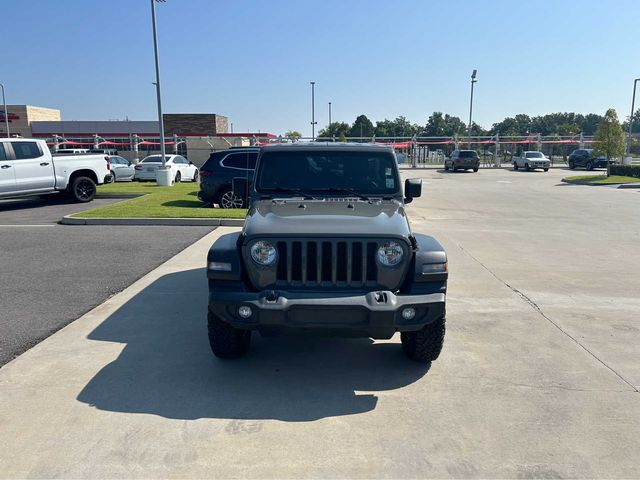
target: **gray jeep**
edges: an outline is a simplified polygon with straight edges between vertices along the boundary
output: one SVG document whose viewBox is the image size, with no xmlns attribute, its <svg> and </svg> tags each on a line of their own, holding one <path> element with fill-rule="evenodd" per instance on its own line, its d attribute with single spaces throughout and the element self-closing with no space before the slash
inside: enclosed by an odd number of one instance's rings
<svg viewBox="0 0 640 480">
<path fill-rule="evenodd" d="M 253 182 L 247 178 L 234 178 L 234 193 L 248 194 L 249 208 L 242 231 L 221 236 L 209 250 L 207 268 L 209 286 L 208 333 L 213 354 L 222 358 L 237 358 L 247 354 L 253 330 L 267 337 L 290 329 L 322 330 L 344 335 L 388 339 L 400 331 L 403 350 L 413 361 L 430 362 L 438 357 L 444 341 L 446 288 L 448 275 L 446 254 L 442 246 L 432 237 L 411 232 L 404 205 L 421 195 L 421 180 L 406 179 L 403 196 L 394 150 L 390 147 L 362 144 L 320 143 L 295 143 L 263 147 L 259 157 Z"/>
</svg>

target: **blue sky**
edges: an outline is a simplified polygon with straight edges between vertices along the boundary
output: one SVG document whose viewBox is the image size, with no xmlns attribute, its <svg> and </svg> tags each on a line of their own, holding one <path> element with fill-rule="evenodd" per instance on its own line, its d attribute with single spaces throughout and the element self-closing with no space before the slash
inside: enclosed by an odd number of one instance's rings
<svg viewBox="0 0 640 480">
<path fill-rule="evenodd" d="M 236 131 L 265 131 L 280 133 L 292 128 L 310 135 L 310 80 L 315 80 L 318 129 L 327 123 L 327 102 L 333 102 L 333 120 L 351 122 L 362 112 L 374 121 L 403 115 L 413 122 L 424 124 L 433 110 L 468 118 L 470 72 L 479 69 L 474 100 L 474 120 L 486 127 L 506 116 L 522 113 L 533 115 L 562 111 L 603 113 L 613 106 L 621 118 L 629 114 L 633 78 L 640 77 L 640 43 L 636 40 L 640 14 L 640 0 L 529 1 L 326 0 L 321 2 L 282 0 L 169 0 L 157 5 L 164 112 L 214 112 L 228 116 Z M 0 80 L 6 86 L 8 103 L 24 103 L 61 108 L 64 120 L 154 119 L 156 114 L 149 0 L 2 0 L 2 22 L 5 40 Z"/>
</svg>

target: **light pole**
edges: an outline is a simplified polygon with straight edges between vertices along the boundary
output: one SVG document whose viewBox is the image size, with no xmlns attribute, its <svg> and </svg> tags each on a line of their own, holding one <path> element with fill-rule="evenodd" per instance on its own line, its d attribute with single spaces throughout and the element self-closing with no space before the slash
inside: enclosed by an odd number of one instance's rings
<svg viewBox="0 0 640 480">
<path fill-rule="evenodd" d="M 310 85 L 311 83 L 312 103 L 312 115 L 311 119 L 312 133 L 312 141 L 315 141 L 315 126 L 317 123 L 315 120 L 315 82 L 311 80 Z"/>
<path fill-rule="evenodd" d="M 634 85 L 633 90 L 631 110 L 631 114 L 629 119 L 628 134 L 626 150 L 626 155 L 624 160 L 624 164 L 631 164 L 631 155 L 630 153 L 632 137 L 632 129 L 635 103 L 636 85 L 640 78 L 634 80 Z"/>
<path fill-rule="evenodd" d="M 1 90 L 2 88 L 2 94 L 4 109 L 4 116 L 6 131 L 6 137 L 9 138 L 10 136 L 9 126 L 8 119 L 8 114 L 6 101 L 5 96 L 5 91 L 4 86 L 1 82 L 0 85 Z"/>
<path fill-rule="evenodd" d="M 477 71 L 478 70 L 474 69 L 471 76 L 471 85 L 470 108 L 469 119 L 468 134 L 469 148 L 470 150 L 471 134 L 472 118 L 473 98 L 474 84 L 477 82 L 476 77 Z"/>
<path fill-rule="evenodd" d="M 332 107 L 332 103 L 330 102 L 328 102 L 328 106 L 329 120 L 329 126 L 331 125 L 332 121 L 331 116 L 332 118 L 332 110 L 331 112 Z"/>
<path fill-rule="evenodd" d="M 152 21 L 154 50 L 155 63 L 156 79 L 155 85 L 156 87 L 159 127 L 160 145 L 162 165 L 157 171 L 156 176 L 157 185 L 167 186 L 171 186 L 171 179 L 170 170 L 166 166 L 165 138 L 161 100 L 161 89 L 157 35 L 156 18 L 156 14 L 155 5 L 156 1 L 165 3 L 165 0 L 151 0 Z"/>
</svg>

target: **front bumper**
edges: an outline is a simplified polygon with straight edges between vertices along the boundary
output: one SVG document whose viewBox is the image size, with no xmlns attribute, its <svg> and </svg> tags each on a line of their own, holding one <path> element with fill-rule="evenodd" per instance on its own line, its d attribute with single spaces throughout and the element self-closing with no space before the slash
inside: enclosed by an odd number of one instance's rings
<svg viewBox="0 0 640 480">
<path fill-rule="evenodd" d="M 445 314 L 446 294 L 438 293 L 422 295 L 399 295 L 389 291 L 382 291 L 353 294 L 349 293 L 343 294 L 316 292 L 294 292 L 284 291 L 242 292 L 212 291 L 209 297 L 209 310 L 236 327 L 266 332 L 290 328 L 318 329 L 349 332 L 350 335 L 364 336 L 381 339 L 390 338 L 396 331 L 416 331 Z M 251 307 L 252 315 L 246 319 L 239 317 L 238 310 L 241 305 Z M 402 317 L 402 310 L 411 306 L 415 311 L 415 317 L 409 320 Z"/>
<path fill-rule="evenodd" d="M 536 162 L 534 163 L 529 163 L 529 167 L 533 169 L 546 169 L 550 168 L 550 162 Z"/>
</svg>

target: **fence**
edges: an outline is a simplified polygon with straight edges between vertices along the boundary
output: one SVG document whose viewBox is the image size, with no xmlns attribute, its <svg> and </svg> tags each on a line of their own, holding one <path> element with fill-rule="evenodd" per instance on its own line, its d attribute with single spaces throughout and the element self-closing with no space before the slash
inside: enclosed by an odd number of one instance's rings
<svg viewBox="0 0 640 480">
<path fill-rule="evenodd" d="M 479 152 L 482 166 L 499 166 L 503 164 L 511 164 L 513 155 L 523 150 L 538 150 L 549 156 L 554 164 L 566 163 L 566 157 L 576 148 L 589 148 L 594 138 L 581 135 L 569 137 L 530 135 L 525 136 L 462 137 L 458 136 L 448 137 L 349 137 L 345 139 L 349 142 L 382 144 L 394 147 L 398 156 L 399 163 L 416 167 L 425 167 L 442 165 L 446 156 L 456 149 L 473 149 Z M 254 136 L 229 138 L 222 136 L 186 136 L 172 135 L 165 143 L 167 153 L 184 155 L 200 167 L 211 153 L 232 147 L 256 145 L 264 146 L 274 143 L 287 143 L 297 141 L 336 142 L 339 138 L 270 138 Z M 120 155 L 136 163 L 147 155 L 158 154 L 160 150 L 159 136 L 142 136 L 132 134 L 127 136 L 107 137 L 96 135 L 69 138 L 58 135 L 46 138 L 53 152 L 63 148 L 76 148 L 85 149 L 100 148 L 117 150 Z"/>
</svg>

